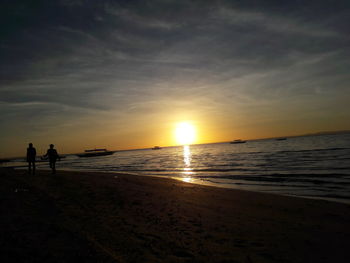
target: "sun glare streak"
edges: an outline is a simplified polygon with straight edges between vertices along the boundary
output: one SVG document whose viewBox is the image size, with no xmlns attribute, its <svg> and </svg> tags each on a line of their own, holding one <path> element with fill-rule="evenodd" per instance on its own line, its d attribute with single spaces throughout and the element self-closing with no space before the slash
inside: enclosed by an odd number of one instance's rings
<svg viewBox="0 0 350 263">
<path fill-rule="evenodd" d="M 182 181 L 189 183 L 192 182 L 192 178 L 190 177 L 185 177 L 181 179 L 183 180 Z"/>
<path fill-rule="evenodd" d="M 175 132 L 176 142 L 181 145 L 188 145 L 194 143 L 194 142 L 196 138 L 196 134 L 195 127 L 191 124 L 186 122 L 182 122 L 177 125 Z"/>
<path fill-rule="evenodd" d="M 191 166 L 191 155 L 190 146 L 186 145 L 184 146 L 183 147 L 184 166 L 183 171 L 184 178 L 183 176 L 182 181 L 187 182 L 191 182 L 192 180 L 192 179 L 191 175 L 193 174 Z"/>
<path fill-rule="evenodd" d="M 191 156 L 190 147 L 187 145 L 185 145 L 183 149 L 184 161 L 184 163 L 187 168 L 190 167 L 191 163 Z"/>
</svg>

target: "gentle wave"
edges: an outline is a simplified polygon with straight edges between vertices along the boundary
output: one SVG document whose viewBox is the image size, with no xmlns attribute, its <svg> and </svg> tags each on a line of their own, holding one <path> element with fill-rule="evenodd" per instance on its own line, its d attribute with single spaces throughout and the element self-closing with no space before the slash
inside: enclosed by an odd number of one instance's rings
<svg viewBox="0 0 350 263">
<path fill-rule="evenodd" d="M 276 151 L 279 153 L 291 153 L 296 152 L 294 153 L 310 152 L 319 152 L 332 151 L 345 150 L 349 150 L 350 148 L 328 148 L 322 149 L 317 148 L 313 149 L 302 150 L 288 151 Z"/>
</svg>

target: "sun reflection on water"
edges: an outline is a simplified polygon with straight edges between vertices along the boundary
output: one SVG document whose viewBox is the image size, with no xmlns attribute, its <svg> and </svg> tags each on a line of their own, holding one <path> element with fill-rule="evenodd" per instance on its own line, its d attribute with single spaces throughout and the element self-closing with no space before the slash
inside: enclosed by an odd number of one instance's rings
<svg viewBox="0 0 350 263">
<path fill-rule="evenodd" d="M 183 171 L 182 173 L 184 177 L 183 176 L 182 181 L 187 182 L 191 182 L 192 180 L 192 179 L 191 175 L 193 174 L 191 166 L 191 154 L 190 147 L 189 145 L 185 145 L 184 147 L 183 145 L 183 149 L 184 165 Z"/>
<path fill-rule="evenodd" d="M 191 155 L 190 146 L 186 145 L 183 147 L 184 163 L 187 168 L 189 168 L 191 164 Z"/>
<path fill-rule="evenodd" d="M 187 182 L 188 183 L 192 182 L 192 178 L 190 177 L 185 177 L 181 179 L 183 182 Z"/>
</svg>

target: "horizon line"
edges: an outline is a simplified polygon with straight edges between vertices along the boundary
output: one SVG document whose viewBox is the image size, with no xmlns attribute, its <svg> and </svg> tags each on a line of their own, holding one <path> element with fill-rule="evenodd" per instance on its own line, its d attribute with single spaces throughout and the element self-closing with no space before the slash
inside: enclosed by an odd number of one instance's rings
<svg viewBox="0 0 350 263">
<path fill-rule="evenodd" d="M 291 138 L 296 137 L 324 135 L 328 135 L 345 134 L 350 133 L 350 130 L 337 130 L 333 131 L 321 131 L 309 133 L 291 135 L 279 136 L 267 137 L 248 139 L 243 139 L 247 141 L 264 140 L 280 138 Z M 111 150 L 109 151 L 118 152 L 131 151 L 152 149 L 155 146 L 149 146 L 151 147 L 138 148 L 124 149 Z M 189 144 L 189 146 L 194 145 L 218 144 L 223 143 L 228 143 L 233 140 L 229 140 L 231 141 L 223 141 L 213 142 L 201 143 Z M 20 159 L 26 157 L 24 156 L 15 156 L 11 157 L 6 157 L 0 158 L 0 161 L 15 159 Z M 186 145 L 168 145 L 166 146 L 160 146 L 163 148 L 180 147 Z M 74 155 L 82 152 L 75 152 L 73 153 L 65 153 L 59 154 L 63 156 L 70 155 Z"/>
</svg>

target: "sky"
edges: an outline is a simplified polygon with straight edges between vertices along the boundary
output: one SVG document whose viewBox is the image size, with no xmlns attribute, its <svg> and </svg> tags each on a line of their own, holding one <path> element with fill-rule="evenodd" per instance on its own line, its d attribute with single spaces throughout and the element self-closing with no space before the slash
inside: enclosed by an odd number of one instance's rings
<svg viewBox="0 0 350 263">
<path fill-rule="evenodd" d="M 55 144 L 59 152 L 72 153 L 95 147 L 106 147 L 112 150 L 176 145 L 174 131 L 178 122 L 190 122 L 196 129 L 196 143 L 204 143 L 292 135 L 329 130 L 350 130 L 350 31 L 350 1 L 266 1 L 214 1 L 167 0 L 141 1 L 84 0 L 38 1 L 4 0 L 0 6 L 0 157 L 24 155 L 28 143 L 32 142 L 40 153 L 45 151 L 50 143 Z"/>
</svg>

